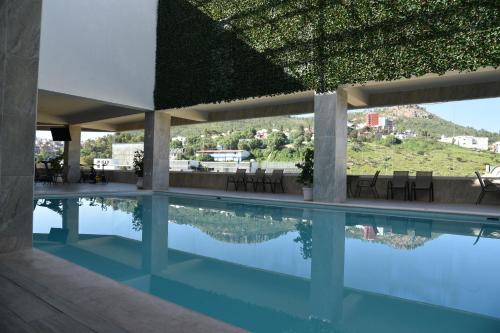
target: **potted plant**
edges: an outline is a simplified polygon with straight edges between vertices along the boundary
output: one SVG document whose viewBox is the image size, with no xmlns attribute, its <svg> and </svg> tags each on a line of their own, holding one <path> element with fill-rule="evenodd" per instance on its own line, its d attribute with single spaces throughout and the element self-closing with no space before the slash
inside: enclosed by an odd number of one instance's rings
<svg viewBox="0 0 500 333">
<path fill-rule="evenodd" d="M 313 197 L 313 192 L 312 187 L 313 183 L 314 161 L 314 151 L 308 148 L 305 152 L 304 157 L 304 162 L 296 164 L 296 167 L 300 169 L 300 173 L 297 179 L 297 182 L 303 184 L 303 195 L 305 201 L 312 201 Z"/>
<path fill-rule="evenodd" d="M 142 150 L 138 150 L 134 152 L 133 165 L 135 174 L 138 178 L 137 182 L 136 184 L 138 189 L 142 189 L 143 187 L 144 166 L 144 151 Z"/>
</svg>

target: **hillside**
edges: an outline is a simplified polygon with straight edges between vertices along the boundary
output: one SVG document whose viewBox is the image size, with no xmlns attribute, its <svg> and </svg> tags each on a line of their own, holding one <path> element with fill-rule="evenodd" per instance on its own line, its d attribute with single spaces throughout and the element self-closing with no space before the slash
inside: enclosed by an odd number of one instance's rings
<svg viewBox="0 0 500 333">
<path fill-rule="evenodd" d="M 488 137 L 490 142 L 500 141 L 500 134 L 491 132 L 484 130 L 478 130 L 471 127 L 465 127 L 439 117 L 429 112 L 423 107 L 416 105 L 392 107 L 381 109 L 377 109 L 375 112 L 379 113 L 380 117 L 386 117 L 394 120 L 395 127 L 399 131 L 411 130 L 419 136 L 426 136 L 437 140 L 442 135 L 448 136 L 466 135 L 482 137 Z M 365 113 L 361 112 L 349 112 L 349 121 L 356 123 L 360 123 L 365 121 Z"/>
<path fill-rule="evenodd" d="M 257 130 L 264 129 L 293 129 L 302 126 L 313 129 L 314 121 L 312 117 L 306 118 L 300 117 L 278 116 L 276 117 L 271 117 L 222 122 L 218 122 L 192 125 L 176 126 L 171 128 L 172 137 L 181 136 L 187 137 L 190 136 L 197 136 L 201 133 L 209 132 L 210 133 L 224 133 L 247 128 L 253 128 Z"/>
<path fill-rule="evenodd" d="M 431 139 L 422 139 L 417 138 L 404 140 L 401 144 L 387 145 L 379 141 L 360 143 L 349 142 L 348 147 L 348 174 L 373 174 L 377 170 L 381 170 L 381 174 L 392 174 L 393 170 L 398 169 L 408 170 L 411 172 L 428 170 L 432 170 L 436 176 L 473 176 L 475 170 L 483 171 L 486 164 L 496 165 L 500 165 L 500 155 L 487 151 L 480 152 L 445 143 L 437 142 Z"/>
</svg>

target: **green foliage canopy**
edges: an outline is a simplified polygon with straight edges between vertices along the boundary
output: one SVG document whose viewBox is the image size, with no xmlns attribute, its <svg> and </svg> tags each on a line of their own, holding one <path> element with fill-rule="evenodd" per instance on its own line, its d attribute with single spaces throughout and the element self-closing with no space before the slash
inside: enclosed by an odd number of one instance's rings
<svg viewBox="0 0 500 333">
<path fill-rule="evenodd" d="M 339 85 L 406 78 L 433 73 L 442 74 L 450 70 L 469 71 L 488 66 L 498 67 L 500 63 L 500 2 L 493 0 L 404 0 L 386 1 L 364 0 L 215 0 L 208 1 L 190 0 L 160 0 L 158 10 L 155 106 L 159 109 L 233 100 L 243 98 L 311 90 L 322 92 L 335 90 Z"/>
</svg>

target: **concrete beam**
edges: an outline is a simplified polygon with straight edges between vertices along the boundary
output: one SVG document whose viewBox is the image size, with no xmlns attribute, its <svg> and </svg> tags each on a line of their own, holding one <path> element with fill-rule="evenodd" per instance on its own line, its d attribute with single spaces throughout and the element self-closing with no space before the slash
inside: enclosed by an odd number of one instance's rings
<svg viewBox="0 0 500 333">
<path fill-rule="evenodd" d="M 204 111 L 201 111 L 190 109 L 186 110 L 174 110 L 168 111 L 168 115 L 169 114 L 173 117 L 185 119 L 198 122 L 204 122 L 208 121 L 209 117 L 208 116 L 208 112 Z"/>
<path fill-rule="evenodd" d="M 425 103 L 454 101 L 500 97 L 500 82 L 487 82 L 483 83 L 469 84 L 428 88 L 408 91 L 401 91 L 375 94 L 371 94 L 369 100 L 370 107 L 378 107 L 399 105 Z"/>
<path fill-rule="evenodd" d="M 211 112 L 209 114 L 209 122 L 236 120 L 255 118 L 288 115 L 305 114 L 314 112 L 314 105 L 313 101 L 304 102 L 289 104 L 272 105 L 270 106 L 229 111 Z"/>
<path fill-rule="evenodd" d="M 349 90 L 348 88 L 347 100 L 348 104 L 354 107 L 368 107 L 369 103 L 369 95 L 360 88 L 350 88 Z"/>
<path fill-rule="evenodd" d="M 95 108 L 86 110 L 76 113 L 67 115 L 63 117 L 68 124 L 72 124 L 76 125 L 86 123 L 112 119 L 130 115 L 137 114 L 144 112 L 145 110 L 124 107 L 112 105 L 106 105 L 99 107 Z"/>
<path fill-rule="evenodd" d="M 330 202 L 343 202 L 346 200 L 347 180 L 346 168 L 347 152 L 347 95 L 344 90 L 340 89 L 335 92 L 315 95 L 314 100 L 315 133 L 314 137 L 315 157 L 313 196 L 313 201 Z"/>
</svg>

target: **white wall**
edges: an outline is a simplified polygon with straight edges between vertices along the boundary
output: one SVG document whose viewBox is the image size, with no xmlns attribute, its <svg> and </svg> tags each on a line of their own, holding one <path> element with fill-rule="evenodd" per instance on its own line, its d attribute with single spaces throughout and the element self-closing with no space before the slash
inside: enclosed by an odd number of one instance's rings
<svg viewBox="0 0 500 333">
<path fill-rule="evenodd" d="M 43 0 L 39 80 L 39 88 L 126 105 L 150 109 L 154 108 L 153 96 L 155 71 L 157 0 Z"/>
</svg>

